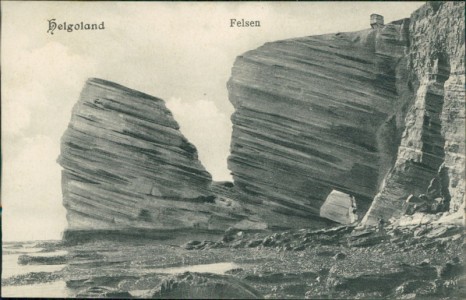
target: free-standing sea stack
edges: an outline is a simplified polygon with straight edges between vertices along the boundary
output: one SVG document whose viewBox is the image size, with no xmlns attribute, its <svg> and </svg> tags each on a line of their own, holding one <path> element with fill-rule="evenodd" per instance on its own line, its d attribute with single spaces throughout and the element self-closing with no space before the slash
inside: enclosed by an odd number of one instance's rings
<svg viewBox="0 0 466 300">
<path fill-rule="evenodd" d="M 212 230 L 224 230 L 244 218 L 239 207 L 231 204 L 227 210 L 210 192 L 211 176 L 198 161 L 196 148 L 180 133 L 178 125 L 162 100 L 117 84 L 99 79 L 89 79 L 81 93 L 81 97 L 73 109 L 70 123 L 62 138 L 61 151 L 59 162 L 63 168 L 62 179 L 63 203 L 67 210 L 68 228 L 65 235 L 83 231 L 121 230 L 134 234 L 136 229 L 142 230 L 147 229 L 152 232 L 181 229 Z"/>
</svg>

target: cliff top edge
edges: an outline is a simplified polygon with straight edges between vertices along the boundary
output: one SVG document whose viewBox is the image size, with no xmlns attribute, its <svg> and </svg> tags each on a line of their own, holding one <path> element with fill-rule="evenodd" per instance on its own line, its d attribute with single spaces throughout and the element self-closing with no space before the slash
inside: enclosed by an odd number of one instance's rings
<svg viewBox="0 0 466 300">
<path fill-rule="evenodd" d="M 143 98 L 155 101 L 158 101 L 165 102 L 161 99 L 142 92 L 127 87 L 114 82 L 98 78 L 94 78 L 92 77 L 86 81 L 86 85 L 96 86 L 97 87 L 117 92 L 122 92 L 131 96 Z"/>
</svg>

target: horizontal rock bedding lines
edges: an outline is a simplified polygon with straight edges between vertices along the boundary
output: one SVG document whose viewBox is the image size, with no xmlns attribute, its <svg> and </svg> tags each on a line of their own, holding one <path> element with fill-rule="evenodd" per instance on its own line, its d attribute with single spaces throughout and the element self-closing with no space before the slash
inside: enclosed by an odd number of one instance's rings
<svg viewBox="0 0 466 300">
<path fill-rule="evenodd" d="M 318 219 L 319 210 L 327 194 L 334 188 L 368 201 L 375 195 L 381 172 L 380 156 L 387 155 L 378 151 L 378 131 L 382 124 L 395 113 L 397 104 L 405 100 L 398 97 L 397 80 L 403 79 L 396 69 L 406 50 L 406 22 L 401 21 L 394 24 L 390 24 L 380 30 L 365 30 L 353 33 L 343 33 L 301 38 L 268 43 L 258 49 L 247 52 L 236 59 L 228 85 L 230 100 L 236 109 L 232 117 L 233 130 L 229 163 L 237 189 L 251 201 L 270 208 L 270 215 L 282 214 L 307 219 L 307 224 Z M 290 226 L 297 225 L 294 220 L 288 222 Z"/>
<path fill-rule="evenodd" d="M 101 79 L 88 80 L 73 111 L 70 124 L 62 139 L 62 152 L 58 162 L 63 166 L 62 187 L 70 230 L 94 229 L 99 230 L 136 228 L 160 230 L 196 229 L 217 231 L 236 226 L 257 230 L 314 227 L 324 227 L 334 223 L 319 216 L 322 205 L 332 189 L 356 198 L 358 220 L 371 206 L 362 224 L 371 225 L 401 217 L 407 197 L 424 199 L 432 211 L 455 213 L 464 208 L 464 113 L 464 3 L 449 3 L 427 4 L 405 19 L 367 30 L 290 39 L 268 43 L 237 57 L 227 86 L 230 100 L 234 107 L 231 154 L 227 162 L 235 183 L 215 183 L 198 159 L 196 148 L 180 133 L 178 125 L 162 100 Z"/>
<path fill-rule="evenodd" d="M 197 151 L 179 131 L 179 127 L 162 100 L 101 79 L 89 79 L 82 92 L 80 99 L 73 109 L 71 121 L 62 139 L 62 150 L 58 161 L 64 169 L 62 173 L 63 204 L 67 208 L 68 230 L 102 230 L 113 229 L 118 230 L 131 228 L 164 229 L 197 228 L 204 229 L 225 229 L 246 217 L 240 206 L 231 205 L 228 209 L 215 203 L 215 198 L 210 190 L 211 176 L 197 159 Z"/>
<path fill-rule="evenodd" d="M 464 208 L 465 193 L 465 92 L 464 59 L 465 55 L 464 34 L 464 2 L 444 2 L 437 5 L 430 3 L 423 6 L 412 14 L 409 30 L 410 34 L 409 63 L 413 86 L 417 87 L 413 100 L 405 120 L 405 127 L 393 168 L 384 180 L 384 184 L 376 196 L 371 208 L 363 221 L 364 225 L 373 225 L 380 219 L 388 220 L 399 218 L 403 213 L 403 204 L 410 195 L 418 196 L 426 193 L 431 182 L 435 179 L 441 182 L 441 195 L 429 195 L 429 197 L 442 197 L 450 213 L 454 213 Z"/>
</svg>

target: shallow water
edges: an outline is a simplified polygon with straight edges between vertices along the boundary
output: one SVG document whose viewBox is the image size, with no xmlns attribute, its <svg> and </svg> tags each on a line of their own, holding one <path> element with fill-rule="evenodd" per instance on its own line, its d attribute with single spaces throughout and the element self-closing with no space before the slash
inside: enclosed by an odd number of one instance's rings
<svg viewBox="0 0 466 300">
<path fill-rule="evenodd" d="M 235 263 L 227 262 L 222 262 L 224 263 L 203 264 L 187 266 L 167 268 L 158 268 L 150 270 L 150 273 L 174 274 L 183 273 L 189 271 L 189 272 L 208 273 L 212 273 L 221 275 L 230 270 L 241 267 Z"/>
<path fill-rule="evenodd" d="M 27 242 L 23 244 L 15 243 L 7 243 L 3 245 L 2 266 L 2 280 L 20 275 L 25 275 L 29 273 L 46 272 L 59 272 L 67 266 L 66 264 L 55 265 L 35 264 L 22 265 L 18 264 L 18 258 L 22 255 L 26 254 L 32 257 L 42 257 L 65 256 L 70 253 L 62 249 L 58 249 L 45 252 L 43 248 L 37 247 L 38 243 Z M 2 296 L 9 297 L 74 297 L 78 291 L 68 287 L 65 280 L 61 279 L 53 282 L 46 283 L 38 282 L 34 284 L 26 284 L 2 286 Z M 239 267 L 239 265 L 232 262 L 219 262 L 221 263 L 199 264 L 187 265 L 178 267 L 154 268 L 140 269 L 138 273 L 142 276 L 145 274 L 153 274 L 170 275 L 182 273 L 189 271 L 191 272 L 223 274 L 228 271 Z M 137 297 L 143 295 L 148 290 L 135 290 L 130 293 Z M 98 274 L 106 268 L 97 268 L 95 274 L 89 276 L 101 276 Z M 91 254 L 99 251 L 90 250 Z"/>
<path fill-rule="evenodd" d="M 66 266 L 65 264 L 57 265 L 18 265 L 18 259 L 21 254 L 10 254 L 8 255 L 3 255 L 2 266 L 2 280 L 12 276 L 21 275 L 26 274 L 32 272 L 54 272 L 58 271 L 62 269 Z"/>
<path fill-rule="evenodd" d="M 39 257 L 46 257 L 59 256 L 63 256 L 68 254 L 68 251 L 62 250 L 55 250 L 57 251 L 47 252 L 36 252 L 32 254 L 28 255 L 30 256 Z"/>
<path fill-rule="evenodd" d="M 65 281 L 58 281 L 49 283 L 41 284 L 25 285 L 17 286 L 2 286 L 2 296 L 7 297 L 59 297 L 61 298 L 69 296 L 69 292 L 66 286 Z"/>
<path fill-rule="evenodd" d="M 36 247 L 37 243 L 31 242 L 27 242 L 22 245 L 17 243 L 7 243 L 3 245 L 2 264 L 2 280 L 12 276 L 21 275 L 33 272 L 55 272 L 61 270 L 66 266 L 65 264 L 59 265 L 19 265 L 18 260 L 19 256 L 26 254 L 30 256 L 36 256 L 45 257 L 66 255 L 68 252 L 63 250 L 59 250 L 48 252 L 41 252 L 44 248 Z"/>
</svg>

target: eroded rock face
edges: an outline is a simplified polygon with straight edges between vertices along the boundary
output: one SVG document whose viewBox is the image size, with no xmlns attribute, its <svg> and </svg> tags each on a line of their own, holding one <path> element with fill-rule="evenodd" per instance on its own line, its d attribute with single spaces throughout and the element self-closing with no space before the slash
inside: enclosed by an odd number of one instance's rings
<svg viewBox="0 0 466 300">
<path fill-rule="evenodd" d="M 77 103 L 73 109 L 70 125 L 62 137 L 61 154 L 58 161 L 63 168 L 62 177 L 63 203 L 67 209 L 68 231 L 79 230 L 96 230 L 135 229 L 181 229 L 185 228 L 204 229 L 225 229 L 245 217 L 238 205 L 225 206 L 218 202 L 210 190 L 211 177 L 198 160 L 196 148 L 178 131 L 179 127 L 162 100 L 110 82 L 98 79 L 89 79 L 86 84 Z"/>
<path fill-rule="evenodd" d="M 296 227 L 319 223 L 319 209 L 332 189 L 356 196 L 359 213 L 364 213 L 371 206 L 363 221 L 364 225 L 374 225 L 403 215 L 403 205 L 410 194 L 420 198 L 424 194 L 430 202 L 439 204 L 429 210 L 439 212 L 446 210 L 452 213 L 464 209 L 465 160 L 464 19 L 464 4 L 456 2 L 428 3 L 412 14 L 411 18 L 394 22 L 371 30 L 301 38 L 273 42 L 239 56 L 236 60 L 228 86 L 231 100 L 236 110 L 232 117 L 233 129 L 229 167 L 232 172 L 236 188 L 249 202 L 257 204 L 269 226 Z"/>
<path fill-rule="evenodd" d="M 235 186 L 249 202 L 256 203 L 263 217 L 271 227 L 297 227 L 320 223 L 319 211 L 326 197 L 333 189 L 355 195 L 360 208 L 367 209 L 376 193 L 382 179 L 391 167 L 396 156 L 396 141 L 400 139 L 407 105 L 412 97 L 412 89 L 408 84 L 407 59 L 409 19 L 405 19 L 387 25 L 381 28 L 349 33 L 341 33 L 292 39 L 268 43 L 237 58 L 228 84 L 229 96 L 236 110 L 232 117 L 233 129 L 229 167 L 233 175 Z"/>
<path fill-rule="evenodd" d="M 412 14 L 409 30 L 410 43 L 409 54 L 409 64 L 416 93 L 413 103 L 406 117 L 404 130 L 393 170 L 388 174 L 365 219 L 363 224 L 371 225 L 376 223 L 378 219 L 398 218 L 403 212 L 403 203 L 410 194 L 417 195 L 425 194 L 433 200 L 440 197 L 451 213 L 456 212 L 464 205 L 465 177 L 465 87 L 464 64 L 465 51 L 464 34 L 464 2 L 446 2 L 444 3 L 428 3 Z"/>
<path fill-rule="evenodd" d="M 464 207 L 465 174 L 464 4 L 459 1 L 434 4 L 428 3 L 407 19 L 363 31 L 298 38 L 268 43 L 237 58 L 228 85 L 230 99 L 236 110 L 232 117 L 233 131 L 228 165 L 233 174 L 234 184 L 212 184 L 211 177 L 198 160 L 196 149 L 180 133 L 176 122 L 162 100 L 103 80 L 93 79 L 88 81 L 74 110 L 70 124 L 62 139 L 62 153 L 58 162 L 63 166 L 62 187 L 70 230 L 102 230 L 101 234 L 107 235 L 107 230 L 122 229 L 127 233 L 166 229 L 224 230 L 230 227 L 255 230 L 327 226 L 332 223 L 328 217 L 339 213 L 331 208 L 326 216 L 320 215 L 322 205 L 332 190 L 355 196 L 358 216 L 367 213 L 362 223 L 370 225 L 400 217 L 404 211 L 404 204 L 409 196 L 428 198 L 429 210 L 437 213 L 446 210 L 457 212 Z"/>
</svg>

